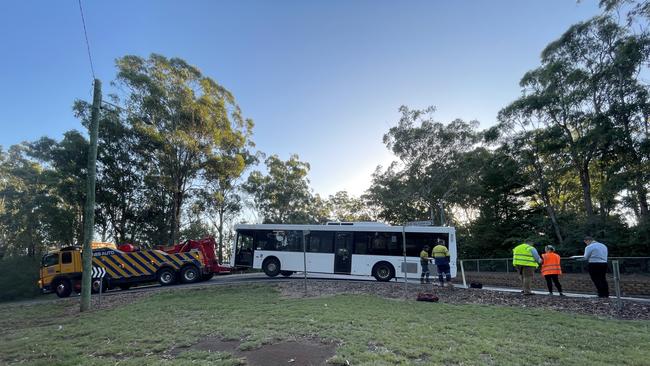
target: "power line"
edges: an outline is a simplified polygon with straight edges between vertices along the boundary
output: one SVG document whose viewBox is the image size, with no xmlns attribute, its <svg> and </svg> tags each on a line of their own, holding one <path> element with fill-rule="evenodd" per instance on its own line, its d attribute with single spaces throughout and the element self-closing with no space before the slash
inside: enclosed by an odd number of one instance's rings
<svg viewBox="0 0 650 366">
<path fill-rule="evenodd" d="M 88 39 L 86 26 L 81 0 L 78 0 L 81 16 L 84 32 L 85 39 L 87 47 L 87 51 L 89 59 L 92 77 L 94 81 L 96 79 L 94 71 L 93 63 L 91 55 L 90 47 Z"/>
</svg>

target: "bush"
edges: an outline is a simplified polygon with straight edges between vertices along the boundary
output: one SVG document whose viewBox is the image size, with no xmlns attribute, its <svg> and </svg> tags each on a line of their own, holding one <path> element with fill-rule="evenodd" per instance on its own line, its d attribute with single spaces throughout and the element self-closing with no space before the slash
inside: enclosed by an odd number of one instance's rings
<svg viewBox="0 0 650 366">
<path fill-rule="evenodd" d="M 39 266 L 40 262 L 37 258 L 29 257 L 9 257 L 0 259 L 0 302 L 32 298 L 40 294 L 40 290 L 37 284 L 39 277 Z"/>
</svg>

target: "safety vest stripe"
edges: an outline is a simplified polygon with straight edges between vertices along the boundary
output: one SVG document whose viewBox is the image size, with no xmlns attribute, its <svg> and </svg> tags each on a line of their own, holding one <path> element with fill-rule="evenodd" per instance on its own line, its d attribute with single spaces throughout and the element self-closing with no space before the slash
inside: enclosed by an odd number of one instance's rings
<svg viewBox="0 0 650 366">
<path fill-rule="evenodd" d="M 139 259 L 140 258 L 134 254 L 136 253 L 129 253 L 129 258 L 133 261 L 134 265 L 138 267 L 142 274 L 147 275 L 151 275 L 152 271 Z"/>
<path fill-rule="evenodd" d="M 131 253 L 126 253 L 121 255 L 120 256 L 120 260 L 121 259 L 136 272 L 138 276 L 142 276 L 147 272 L 139 266 L 139 265 L 130 254 Z"/>
<path fill-rule="evenodd" d="M 154 273 L 156 271 L 157 267 L 151 263 L 153 261 L 142 254 L 144 253 L 135 252 L 134 251 L 133 256 L 139 260 L 140 260 L 141 265 L 145 266 L 148 269 L 150 273 Z"/>
<path fill-rule="evenodd" d="M 520 259 L 516 261 L 519 262 L 534 263 L 536 264 L 537 262 L 533 260 L 524 260 Z"/>
<path fill-rule="evenodd" d="M 115 271 L 120 274 L 120 277 L 131 277 L 127 271 L 123 269 L 119 262 L 115 260 L 112 256 L 106 255 L 108 256 L 103 256 L 105 262 L 107 263 L 111 263 L 112 266 Z"/>
<path fill-rule="evenodd" d="M 109 276 L 112 278 L 116 278 L 119 277 L 113 270 L 113 269 L 103 263 L 96 257 L 94 257 L 93 260 L 93 264 L 98 267 L 104 268 Z"/>
</svg>

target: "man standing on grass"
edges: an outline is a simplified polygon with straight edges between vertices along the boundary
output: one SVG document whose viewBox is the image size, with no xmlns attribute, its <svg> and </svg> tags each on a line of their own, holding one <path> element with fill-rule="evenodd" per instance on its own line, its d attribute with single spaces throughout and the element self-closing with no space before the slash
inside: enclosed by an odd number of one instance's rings
<svg viewBox="0 0 650 366">
<path fill-rule="evenodd" d="M 451 283 L 450 268 L 450 257 L 448 249 L 444 244 L 444 240 L 439 240 L 437 245 L 433 248 L 432 255 L 434 259 L 437 270 L 439 282 L 441 287 L 444 287 L 444 278 L 445 276 L 449 287 L 453 287 L 453 284 Z"/>
<path fill-rule="evenodd" d="M 430 263 L 429 251 L 430 247 L 425 245 L 422 250 L 420 254 L 420 258 L 422 270 L 421 277 L 421 284 L 425 284 L 425 276 L 426 278 L 426 283 L 430 283 L 429 275 L 429 261 Z"/>
<path fill-rule="evenodd" d="M 588 270 L 591 278 L 598 292 L 598 297 L 605 298 L 609 297 L 609 293 L 608 284 L 606 278 L 608 251 L 607 247 L 603 244 L 594 240 L 591 236 L 587 236 L 583 239 L 586 246 L 584 254 L 584 260 L 588 261 Z"/>
<path fill-rule="evenodd" d="M 513 249 L 513 266 L 518 270 L 522 283 L 522 293 L 525 295 L 533 295 L 531 288 L 534 270 L 539 266 L 541 259 L 536 249 L 532 246 L 526 243 L 522 243 Z"/>
</svg>

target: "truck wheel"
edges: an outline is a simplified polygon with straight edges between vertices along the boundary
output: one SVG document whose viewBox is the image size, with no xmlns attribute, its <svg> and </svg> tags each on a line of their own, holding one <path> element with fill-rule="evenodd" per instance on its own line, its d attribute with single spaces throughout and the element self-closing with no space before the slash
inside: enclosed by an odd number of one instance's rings
<svg viewBox="0 0 650 366">
<path fill-rule="evenodd" d="M 175 282 L 176 278 L 176 273 L 170 268 L 164 268 L 160 270 L 159 271 L 157 277 L 159 282 L 162 286 L 166 286 L 171 285 Z"/>
<path fill-rule="evenodd" d="M 100 287 L 100 280 L 98 279 L 92 279 L 91 286 L 91 293 L 95 293 L 93 294 L 99 293 Z M 108 291 L 108 284 L 106 280 L 104 280 L 102 285 L 101 288 L 103 293 L 107 291 Z"/>
<path fill-rule="evenodd" d="M 285 277 L 290 277 L 293 273 L 294 275 L 294 271 L 280 271 L 280 274 Z"/>
<path fill-rule="evenodd" d="M 280 263 L 278 259 L 273 257 L 265 260 L 262 265 L 263 270 L 266 275 L 270 277 L 274 277 L 280 274 L 281 270 Z"/>
<path fill-rule="evenodd" d="M 56 293 L 59 298 L 64 298 L 69 297 L 72 291 L 72 287 L 70 281 L 67 279 L 59 279 L 61 280 L 57 280 L 53 287 L 54 287 Z"/>
<path fill-rule="evenodd" d="M 394 268 L 390 263 L 386 262 L 378 262 L 373 268 L 372 274 L 377 281 L 386 282 L 390 281 L 394 276 Z"/>
<path fill-rule="evenodd" d="M 185 267 L 184 267 L 181 272 L 181 282 L 186 283 L 193 283 L 199 281 L 201 277 L 199 269 L 195 266 L 193 265 L 189 265 Z"/>
</svg>

